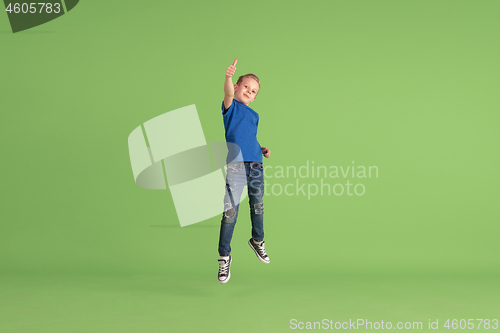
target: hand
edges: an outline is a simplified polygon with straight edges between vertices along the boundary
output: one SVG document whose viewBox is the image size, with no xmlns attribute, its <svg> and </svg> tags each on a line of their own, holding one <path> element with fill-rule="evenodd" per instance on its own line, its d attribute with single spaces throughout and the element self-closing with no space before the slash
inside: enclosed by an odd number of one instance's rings
<svg viewBox="0 0 500 333">
<path fill-rule="evenodd" d="M 226 74 L 226 78 L 228 78 L 232 77 L 235 72 L 236 68 L 237 59 L 236 57 L 232 65 L 230 65 L 227 69 Z"/>
<path fill-rule="evenodd" d="M 262 152 L 264 156 L 264 157 L 269 158 L 271 153 L 271 151 L 266 147 L 262 147 L 261 145 Z"/>
</svg>

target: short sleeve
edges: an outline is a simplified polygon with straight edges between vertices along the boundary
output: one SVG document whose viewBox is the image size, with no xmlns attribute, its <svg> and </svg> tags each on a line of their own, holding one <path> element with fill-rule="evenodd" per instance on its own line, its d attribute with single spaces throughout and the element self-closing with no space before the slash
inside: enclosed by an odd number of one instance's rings
<svg viewBox="0 0 500 333">
<path fill-rule="evenodd" d="M 234 108 L 234 98 L 231 105 L 228 109 L 225 108 L 224 101 L 222 103 L 222 113 L 224 116 L 229 115 L 230 115 L 232 111 Z"/>
</svg>

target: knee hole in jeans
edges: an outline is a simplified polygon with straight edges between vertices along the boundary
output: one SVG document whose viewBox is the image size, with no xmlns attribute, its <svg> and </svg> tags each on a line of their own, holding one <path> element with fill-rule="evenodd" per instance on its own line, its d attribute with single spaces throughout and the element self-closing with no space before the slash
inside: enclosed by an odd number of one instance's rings
<svg viewBox="0 0 500 333">
<path fill-rule="evenodd" d="M 232 208 L 229 209 L 224 212 L 224 217 L 227 218 L 233 218 L 235 215 L 235 210 Z"/>
<path fill-rule="evenodd" d="M 263 213 L 263 202 L 259 203 L 254 204 L 254 213 L 258 215 L 264 214 Z"/>
</svg>

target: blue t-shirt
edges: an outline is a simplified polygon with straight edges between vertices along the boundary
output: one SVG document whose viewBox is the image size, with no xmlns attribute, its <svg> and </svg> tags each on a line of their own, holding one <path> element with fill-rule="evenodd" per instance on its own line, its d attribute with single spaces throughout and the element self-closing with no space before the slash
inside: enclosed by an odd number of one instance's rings
<svg viewBox="0 0 500 333">
<path fill-rule="evenodd" d="M 236 144 L 241 152 L 241 156 L 234 145 L 228 144 L 228 151 L 227 162 L 241 161 L 250 162 L 262 162 L 262 152 L 261 147 L 257 139 L 257 132 L 259 120 L 259 114 L 246 105 L 234 99 L 227 112 L 224 113 L 225 109 L 224 102 L 222 104 L 223 119 L 225 128 L 225 134 L 226 142 Z"/>
</svg>

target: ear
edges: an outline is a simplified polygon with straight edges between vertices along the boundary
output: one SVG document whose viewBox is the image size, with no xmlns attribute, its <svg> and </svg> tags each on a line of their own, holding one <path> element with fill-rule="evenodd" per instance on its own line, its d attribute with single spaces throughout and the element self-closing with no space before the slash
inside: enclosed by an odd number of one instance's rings
<svg viewBox="0 0 500 333">
<path fill-rule="evenodd" d="M 236 91 L 238 87 L 238 84 L 234 84 L 234 90 Z"/>
</svg>

